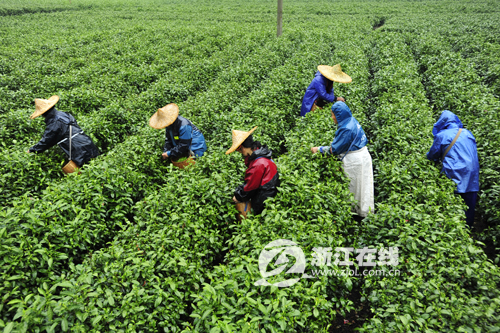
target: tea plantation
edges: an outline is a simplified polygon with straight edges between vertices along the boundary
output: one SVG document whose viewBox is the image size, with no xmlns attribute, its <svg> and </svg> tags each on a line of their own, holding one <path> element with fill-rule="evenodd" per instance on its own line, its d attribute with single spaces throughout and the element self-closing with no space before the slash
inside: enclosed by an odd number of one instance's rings
<svg viewBox="0 0 500 333">
<path fill-rule="evenodd" d="M 276 37 L 276 0 L 139 0 L 11 0 L 0 2 L 0 328 L 5 332 L 434 332 L 499 332 L 500 324 L 500 0 L 480 1 L 384 1 L 284 1 L 282 37 Z M 319 64 L 337 65 L 354 79 L 350 84 L 334 84 L 336 95 L 343 96 L 367 134 L 374 167 L 376 212 L 359 223 L 352 215 L 353 198 L 339 160 L 310 154 L 310 147 L 330 144 L 336 129 L 328 107 L 300 118 L 301 99 Z M 299 245 L 307 258 L 305 271 L 316 269 L 311 260 L 316 247 L 371 249 L 398 248 L 398 266 L 376 266 L 384 275 L 359 275 L 325 274 L 284 288 L 254 285 L 260 278 L 259 255 L 267 244 L 278 239 L 288 239 Z M 442 110 L 451 109 L 476 138 L 481 169 L 475 231 L 465 225 L 464 203 L 453 192 L 455 187 L 425 155 L 433 141 L 431 129 Z M 223 154 L 231 146 L 231 129 L 248 130 L 258 125 L 254 137 L 271 147 L 281 180 L 278 196 L 267 201 L 263 214 L 238 222 L 232 199 L 234 188 L 243 181 L 245 166 L 239 153 Z M 103 153 L 75 175 L 64 176 L 61 170 L 65 157 L 57 145 L 40 155 L 25 152 L 41 138 L 45 126 L 42 117 L 29 121 L 35 98 L 46 98 L 59 94 L 58 110 L 70 112 Z M 191 120 L 205 135 L 209 151 L 192 167 L 182 170 L 160 159 L 165 133 L 148 127 L 149 116 L 168 103 L 178 103 L 181 115 Z M 329 266 L 338 273 L 343 266 Z M 394 267 L 400 274 L 389 274 Z"/>
</svg>

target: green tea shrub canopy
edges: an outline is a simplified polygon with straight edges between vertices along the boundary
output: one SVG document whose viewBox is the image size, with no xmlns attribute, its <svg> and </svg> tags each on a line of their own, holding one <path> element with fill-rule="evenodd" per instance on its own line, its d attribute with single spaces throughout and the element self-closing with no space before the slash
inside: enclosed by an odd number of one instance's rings
<svg viewBox="0 0 500 333">
<path fill-rule="evenodd" d="M 16 0 L 0 4 L 0 144 L 3 149 L 0 158 L 0 268 L 1 277 L 0 328 L 7 332 L 111 331 L 130 332 L 327 332 L 349 326 L 364 332 L 424 331 L 447 332 L 495 332 L 499 325 L 499 270 L 465 226 L 464 203 L 453 194 L 454 186 L 424 155 L 432 143 L 431 127 L 443 109 L 451 109 L 476 136 L 481 167 L 478 219 L 490 227 L 478 237 L 493 247 L 498 247 L 498 115 L 498 49 L 500 32 L 497 1 L 466 3 L 450 0 L 435 2 L 286 2 L 283 13 L 283 36 L 275 38 L 276 4 L 258 0 L 247 2 L 104 1 Z M 355 202 L 339 160 L 311 154 L 310 147 L 330 144 L 336 129 L 328 106 L 299 118 L 301 99 L 319 64 L 338 65 L 352 77 L 352 84 L 335 86 L 365 130 L 374 167 L 376 212 L 359 223 L 350 213 Z M 238 223 L 232 198 L 234 189 L 243 181 L 245 166 L 239 154 L 224 155 L 231 144 L 231 129 L 259 127 L 253 136 L 270 147 L 282 181 L 278 195 L 266 202 L 264 211 Z M 63 176 L 60 170 L 65 157 L 56 147 L 36 156 L 25 151 L 40 139 L 45 124 L 39 119 L 29 121 L 34 99 L 59 94 L 58 110 L 70 112 L 103 153 L 83 168 L 81 175 Z M 208 150 L 195 166 L 181 170 L 160 158 L 165 134 L 148 127 L 148 120 L 159 107 L 176 102 L 182 115 L 193 121 L 206 137 Z M 304 253 L 304 273 L 319 272 L 313 280 L 290 272 L 297 282 L 287 287 L 256 285 L 263 277 L 258 261 L 265 246 L 281 238 L 292 242 Z M 318 267 L 318 251 L 331 248 L 331 255 L 347 248 L 397 254 L 397 265 L 377 265 L 373 275 L 349 276 L 335 260 Z M 298 263 L 289 255 L 284 263 L 271 262 L 267 271 Z M 363 272 L 361 264 L 353 257 L 352 271 Z M 271 285 L 288 274 L 265 277 Z"/>
</svg>

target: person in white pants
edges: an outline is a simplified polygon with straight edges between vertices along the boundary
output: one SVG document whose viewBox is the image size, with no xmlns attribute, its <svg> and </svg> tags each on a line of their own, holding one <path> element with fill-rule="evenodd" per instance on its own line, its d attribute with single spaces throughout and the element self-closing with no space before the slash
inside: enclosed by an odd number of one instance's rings
<svg viewBox="0 0 500 333">
<path fill-rule="evenodd" d="M 330 146 L 311 147 L 311 150 L 314 154 L 319 152 L 323 154 L 336 155 L 342 160 L 345 172 L 350 179 L 349 188 L 357 202 L 356 207 L 356 211 L 359 216 L 365 217 L 370 213 L 374 213 L 374 198 L 372 158 L 366 146 L 367 142 L 366 136 L 359 122 L 353 117 L 350 108 L 343 102 L 336 102 L 332 107 L 332 117 L 334 121 L 338 126 L 334 139 Z"/>
</svg>

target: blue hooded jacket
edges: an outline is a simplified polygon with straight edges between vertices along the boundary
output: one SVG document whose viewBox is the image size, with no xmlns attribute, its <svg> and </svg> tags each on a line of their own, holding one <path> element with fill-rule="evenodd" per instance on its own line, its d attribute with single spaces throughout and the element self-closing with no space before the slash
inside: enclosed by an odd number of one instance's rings
<svg viewBox="0 0 500 333">
<path fill-rule="evenodd" d="M 331 145 L 331 152 L 329 147 L 321 147 L 320 151 L 329 154 L 339 155 L 340 154 L 361 149 L 367 144 L 367 138 L 360 124 L 353 116 L 348 106 L 343 102 L 336 102 L 331 108 L 338 122 L 338 127 L 333 141 Z"/>
<path fill-rule="evenodd" d="M 206 143 L 203 135 L 199 129 L 190 121 L 182 116 L 178 116 L 176 120 L 170 125 L 166 129 L 165 145 L 164 146 L 163 152 L 170 152 L 169 155 L 174 161 L 180 158 L 189 156 L 190 150 L 193 151 L 196 157 L 201 157 L 207 149 Z"/>
<path fill-rule="evenodd" d="M 305 94 L 302 101 L 302 105 L 301 109 L 300 116 L 304 116 L 311 111 L 313 105 L 316 99 L 320 98 L 329 102 L 333 102 L 335 100 L 334 89 L 332 88 L 331 92 L 327 92 L 327 84 L 329 80 L 325 77 L 318 71 L 317 71 L 314 78 L 311 83 L 306 90 Z"/>
<path fill-rule="evenodd" d="M 464 128 L 461 134 L 444 159 L 442 169 L 448 178 L 452 179 L 457 185 L 456 193 L 460 193 L 475 192 L 479 191 L 479 165 L 476 142 L 473 134 Z M 434 137 L 434 141 L 432 146 L 427 154 L 427 158 L 433 161 L 440 161 L 445 151 L 455 137 L 458 132 L 459 128 L 463 128 L 463 125 L 458 117 L 450 111 L 444 110 L 434 126 L 432 132 Z"/>
</svg>

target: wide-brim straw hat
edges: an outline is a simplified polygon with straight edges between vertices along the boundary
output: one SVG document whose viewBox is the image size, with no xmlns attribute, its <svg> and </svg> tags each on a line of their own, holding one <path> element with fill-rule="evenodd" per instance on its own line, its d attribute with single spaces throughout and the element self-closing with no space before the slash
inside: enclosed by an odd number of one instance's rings
<svg viewBox="0 0 500 333">
<path fill-rule="evenodd" d="M 236 130 L 232 130 L 232 144 L 231 148 L 227 150 L 225 154 L 229 154 L 233 152 L 254 132 L 257 127 L 256 125 L 254 128 L 247 132 Z"/>
<path fill-rule="evenodd" d="M 46 99 L 35 99 L 35 111 L 30 117 L 30 119 L 34 119 L 39 116 L 43 114 L 52 108 L 59 100 L 59 96 L 55 95 L 52 95 L 48 100 Z"/>
<path fill-rule="evenodd" d="M 348 83 L 352 82 L 352 78 L 341 70 L 340 64 L 337 64 L 332 67 L 332 66 L 323 65 L 319 65 L 318 68 L 321 74 L 330 80 L 335 82 L 344 83 Z"/>
<path fill-rule="evenodd" d="M 179 114 L 179 107 L 175 103 L 171 103 L 159 109 L 150 119 L 149 124 L 152 128 L 158 129 L 162 129 L 172 124 L 177 118 Z"/>
</svg>

